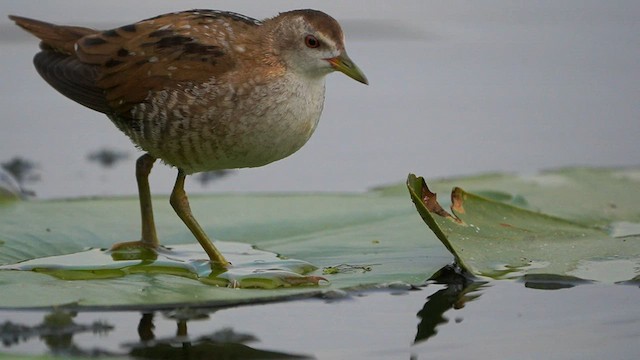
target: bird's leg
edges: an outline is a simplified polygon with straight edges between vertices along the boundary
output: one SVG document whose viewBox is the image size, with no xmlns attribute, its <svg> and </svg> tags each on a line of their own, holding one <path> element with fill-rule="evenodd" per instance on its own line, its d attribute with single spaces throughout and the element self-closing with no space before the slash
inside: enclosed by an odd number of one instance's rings
<svg viewBox="0 0 640 360">
<path fill-rule="evenodd" d="M 156 159 L 148 154 L 144 154 L 137 160 L 136 167 L 136 176 L 139 195 L 142 224 L 141 241 L 146 247 L 153 248 L 157 248 L 159 244 L 155 227 L 150 190 L 149 182 L 148 178 L 154 163 Z"/>
<path fill-rule="evenodd" d="M 118 243 L 113 245 L 111 249 L 115 250 L 134 247 L 141 247 L 153 249 L 157 249 L 159 246 L 154 220 L 152 207 L 152 203 L 148 178 L 151 170 L 156 159 L 152 156 L 148 154 L 144 154 L 136 161 L 136 176 L 138 187 L 141 215 L 141 222 L 142 228 L 141 239 L 138 241 Z"/>
<path fill-rule="evenodd" d="M 183 171 L 179 169 L 177 179 L 170 197 L 170 203 L 175 211 L 196 238 L 207 254 L 212 262 L 224 267 L 231 265 L 224 257 L 220 251 L 215 247 L 209 238 L 193 216 L 190 207 L 186 193 L 184 190 L 184 184 L 186 175 Z"/>
</svg>

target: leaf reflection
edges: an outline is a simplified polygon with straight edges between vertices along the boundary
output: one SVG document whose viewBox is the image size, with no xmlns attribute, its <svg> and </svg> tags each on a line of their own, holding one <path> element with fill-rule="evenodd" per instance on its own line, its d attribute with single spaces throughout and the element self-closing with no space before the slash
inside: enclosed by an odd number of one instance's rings
<svg viewBox="0 0 640 360">
<path fill-rule="evenodd" d="M 436 292 L 428 297 L 427 301 L 417 315 L 421 320 L 417 328 L 417 332 L 414 340 L 414 344 L 420 343 L 425 341 L 437 334 L 437 327 L 450 321 L 444 314 L 451 309 L 457 310 L 463 308 L 467 302 L 477 299 L 481 296 L 480 290 L 488 285 L 484 282 L 474 282 L 460 275 L 445 274 L 449 277 L 445 280 L 440 277 L 442 283 L 447 284 L 445 288 Z"/>
</svg>

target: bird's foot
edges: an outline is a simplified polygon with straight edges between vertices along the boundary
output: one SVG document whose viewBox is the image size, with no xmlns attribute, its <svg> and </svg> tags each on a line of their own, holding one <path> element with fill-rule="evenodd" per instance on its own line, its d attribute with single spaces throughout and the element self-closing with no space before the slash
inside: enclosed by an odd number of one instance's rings
<svg viewBox="0 0 640 360">
<path fill-rule="evenodd" d="M 113 244 L 107 251 L 110 253 L 114 260 L 131 260 L 135 259 L 144 260 L 157 260 L 158 251 L 162 248 L 147 241 L 141 240 L 137 241 L 121 242 Z"/>
<path fill-rule="evenodd" d="M 110 251 L 118 251 L 125 250 L 146 249 L 157 250 L 158 246 L 150 242 L 142 240 L 137 241 L 123 242 L 116 243 L 111 246 Z"/>
</svg>

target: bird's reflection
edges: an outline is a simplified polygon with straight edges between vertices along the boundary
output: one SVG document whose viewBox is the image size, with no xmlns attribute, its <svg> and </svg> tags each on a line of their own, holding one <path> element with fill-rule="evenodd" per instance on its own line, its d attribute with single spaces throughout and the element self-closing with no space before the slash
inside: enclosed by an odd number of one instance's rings
<svg viewBox="0 0 640 360">
<path fill-rule="evenodd" d="M 297 355 L 257 349 L 250 347 L 245 343 L 258 340 L 254 335 L 235 332 L 232 328 L 221 329 L 208 335 L 191 338 L 188 333 L 188 321 L 208 319 L 210 314 L 206 310 L 187 309 L 177 309 L 163 313 L 164 316 L 176 321 L 176 336 L 164 338 L 157 338 L 154 333 L 154 313 L 143 313 L 138 326 L 138 331 L 140 342 L 126 345 L 132 349 L 127 354 L 135 358 L 146 359 L 173 359 L 180 360 L 223 359 L 309 359 L 310 357 L 303 355 Z"/>
<path fill-rule="evenodd" d="M 152 341 L 155 337 L 154 331 L 155 327 L 153 322 L 154 316 L 153 311 L 148 313 L 143 313 L 138 325 L 138 334 L 141 342 L 145 342 Z"/>
<path fill-rule="evenodd" d="M 0 325 L 0 338 L 7 348 L 33 338 L 40 338 L 52 354 L 60 356 L 94 356 L 98 354 L 114 356 L 123 356 L 136 359 L 165 359 L 188 360 L 211 359 L 307 359 L 313 357 L 302 354 L 295 354 L 259 349 L 249 345 L 259 339 L 252 334 L 240 332 L 232 328 L 214 328 L 214 314 L 222 309 L 196 308 L 185 306 L 162 311 L 152 309 L 141 312 L 137 323 L 126 322 L 118 324 L 118 331 L 114 335 L 122 334 L 125 326 L 137 326 L 138 339 L 128 339 L 116 349 L 105 350 L 100 348 L 85 349 L 77 345 L 74 341 L 75 334 L 81 332 L 107 333 L 115 328 L 104 322 L 96 322 L 87 325 L 77 324 L 72 320 L 77 316 L 74 312 L 58 310 L 46 315 L 42 324 L 33 327 L 8 322 Z M 487 284 L 473 281 L 461 275 L 455 273 L 435 280 L 445 286 L 428 297 L 423 307 L 416 313 L 420 320 L 413 343 L 417 344 L 428 340 L 438 332 L 438 327 L 449 322 L 450 314 L 444 314 L 449 311 L 463 308 L 467 302 L 478 298 Z M 155 325 L 159 322 L 166 326 L 166 322 L 175 323 L 175 331 L 171 334 L 157 335 Z M 189 335 L 189 324 L 198 321 L 207 321 L 199 326 L 197 335 Z M 206 327 L 211 327 L 212 331 L 207 331 Z"/>
<path fill-rule="evenodd" d="M 137 326 L 139 340 L 121 345 L 124 351 L 119 353 L 98 348 L 85 349 L 75 343 L 74 336 L 79 333 L 90 332 L 97 334 L 104 334 L 114 330 L 114 326 L 100 321 L 85 325 L 72 321 L 78 313 L 64 310 L 57 310 L 45 315 L 42 324 L 31 326 L 9 322 L 0 323 L 0 339 L 4 347 L 8 348 L 38 338 L 46 345 L 50 354 L 64 358 L 72 356 L 85 357 L 108 356 L 123 356 L 136 359 L 165 359 L 180 360 L 223 359 L 308 359 L 313 357 L 256 349 L 245 344 L 259 340 L 251 334 L 238 333 L 229 327 L 207 334 L 196 337 L 188 336 L 188 322 L 209 319 L 214 310 L 183 308 L 178 308 L 161 312 L 162 317 L 176 322 L 175 336 L 160 338 L 155 335 L 155 322 L 158 311 L 143 312 Z"/>
</svg>

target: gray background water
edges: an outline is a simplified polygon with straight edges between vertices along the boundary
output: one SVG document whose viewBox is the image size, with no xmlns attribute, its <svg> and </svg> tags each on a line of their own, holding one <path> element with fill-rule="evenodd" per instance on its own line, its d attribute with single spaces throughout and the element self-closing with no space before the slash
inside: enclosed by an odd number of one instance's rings
<svg viewBox="0 0 640 360">
<path fill-rule="evenodd" d="M 349 53 L 369 77 L 371 84 L 368 88 L 340 74 L 329 75 L 325 110 L 318 129 L 308 144 L 291 157 L 263 168 L 242 170 L 205 189 L 192 180 L 187 186 L 189 191 L 361 191 L 380 184 L 402 181 L 408 172 L 435 177 L 494 171 L 534 171 L 546 168 L 573 165 L 638 165 L 640 146 L 640 1 L 444 1 L 280 1 L 260 2 L 238 1 L 39 1 L 3 0 L 0 4 L 0 91 L 0 163 L 18 155 L 38 163 L 42 181 L 28 185 L 44 198 L 85 195 L 135 194 L 134 161 L 138 154 L 127 139 L 102 115 L 88 110 L 59 95 L 40 79 L 30 63 L 38 42 L 12 25 L 5 15 L 18 14 L 59 23 L 109 28 L 168 11 L 202 7 L 231 10 L 262 19 L 288 9 L 310 7 L 328 11 L 344 25 Z M 108 170 L 86 160 L 87 154 L 105 147 L 129 153 L 129 159 Z M 169 193 L 176 170 L 157 165 L 151 179 L 153 193 Z"/>
</svg>

